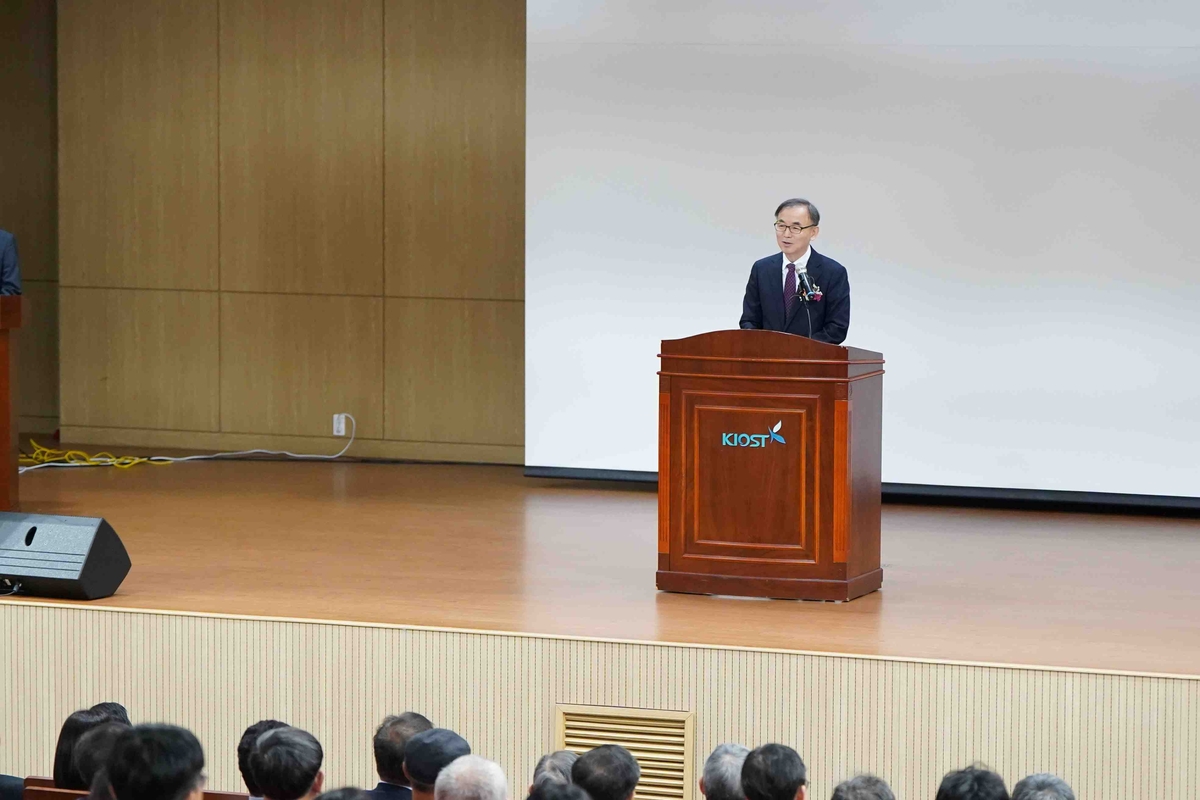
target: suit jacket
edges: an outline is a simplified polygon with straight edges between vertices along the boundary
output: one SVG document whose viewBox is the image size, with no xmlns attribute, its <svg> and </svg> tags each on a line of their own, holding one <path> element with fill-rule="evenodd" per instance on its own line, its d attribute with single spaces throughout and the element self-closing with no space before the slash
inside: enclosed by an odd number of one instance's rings
<svg viewBox="0 0 1200 800">
<path fill-rule="evenodd" d="M 5 775 L 0 775 L 0 800 L 21 800 L 23 793 L 24 780 L 18 777 Z"/>
<path fill-rule="evenodd" d="M 385 782 L 381 782 L 372 790 L 365 792 L 375 800 L 412 800 L 412 792 L 411 788 Z"/>
<path fill-rule="evenodd" d="M 744 329 L 759 329 L 781 331 L 809 337 L 815 340 L 838 345 L 845 340 L 850 322 L 850 289 L 846 270 L 841 264 L 812 250 L 807 265 L 807 271 L 811 279 L 822 291 L 823 299 L 805 304 L 801 298 L 794 304 L 791 315 L 785 313 L 782 271 L 784 264 L 782 253 L 760 259 L 752 267 L 744 299 L 740 327 Z"/>
<path fill-rule="evenodd" d="M 15 239 L 13 235 L 6 231 L 0 230 L 0 295 L 18 295 L 22 293 L 20 272 Z"/>
</svg>

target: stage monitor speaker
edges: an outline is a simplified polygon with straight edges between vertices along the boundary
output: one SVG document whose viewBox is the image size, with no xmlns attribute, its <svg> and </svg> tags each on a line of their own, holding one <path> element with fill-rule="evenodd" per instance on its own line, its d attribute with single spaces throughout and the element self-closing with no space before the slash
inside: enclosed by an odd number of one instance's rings
<svg viewBox="0 0 1200 800">
<path fill-rule="evenodd" d="M 96 518 L 10 513 L 0 513 L 0 594 L 17 594 L 80 600 L 93 600 L 113 595 L 128 573 L 131 563 L 125 547 L 111 526 L 103 518 Z"/>
</svg>

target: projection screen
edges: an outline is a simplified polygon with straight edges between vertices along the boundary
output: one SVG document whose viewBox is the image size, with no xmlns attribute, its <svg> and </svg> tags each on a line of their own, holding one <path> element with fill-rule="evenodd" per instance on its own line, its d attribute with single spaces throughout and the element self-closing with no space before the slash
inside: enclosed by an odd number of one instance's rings
<svg viewBox="0 0 1200 800">
<path fill-rule="evenodd" d="M 1051 2 L 1021 4 L 710 2 L 601 2 L 562 4 L 531 0 L 528 5 L 526 325 L 526 464 L 533 466 L 652 472 L 656 467 L 659 340 L 736 327 L 751 262 L 777 251 L 770 226 L 777 202 L 798 194 L 817 203 L 823 218 L 814 248 L 848 267 L 853 313 L 847 342 L 885 354 L 883 480 L 898 483 L 1200 496 L 1200 297 L 1196 236 L 1200 221 L 1200 5 Z"/>
</svg>

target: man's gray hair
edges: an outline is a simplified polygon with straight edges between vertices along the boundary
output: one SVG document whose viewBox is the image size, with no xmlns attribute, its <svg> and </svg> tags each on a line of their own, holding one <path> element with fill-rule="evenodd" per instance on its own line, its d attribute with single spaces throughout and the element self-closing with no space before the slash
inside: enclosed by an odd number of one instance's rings
<svg viewBox="0 0 1200 800">
<path fill-rule="evenodd" d="M 566 784 L 572 783 L 571 772 L 572 767 L 579 756 L 576 752 L 566 750 L 560 750 L 542 756 L 537 763 L 533 774 L 532 783 L 535 787 L 543 783 L 552 782 Z"/>
<path fill-rule="evenodd" d="M 724 743 L 717 746 L 706 760 L 703 772 L 703 779 L 705 787 L 705 795 L 708 800 L 744 800 L 745 796 L 742 789 L 741 780 L 742 767 L 750 750 L 742 745 L 733 743 Z"/>
<path fill-rule="evenodd" d="M 1073 790 L 1062 778 L 1050 773 L 1040 773 L 1026 777 L 1017 783 L 1011 795 L 1012 800 L 1076 800 Z"/>
<path fill-rule="evenodd" d="M 436 800 L 508 800 L 508 790 L 507 781 L 499 765 L 477 755 L 464 755 L 456 759 L 440 771 L 436 779 L 434 795 Z"/>
<path fill-rule="evenodd" d="M 784 209 L 794 207 L 801 207 L 805 208 L 813 225 L 819 225 L 820 219 L 820 213 L 814 204 L 807 199 L 799 198 L 790 198 L 782 202 L 777 208 L 775 213 L 776 219 Z"/>
<path fill-rule="evenodd" d="M 295 800 L 308 794 L 321 768 L 323 760 L 323 749 L 314 736 L 306 731 L 293 727 L 283 727 L 269 730 L 258 737 L 252 750 L 249 761 L 251 772 L 264 796 L 273 800 Z"/>
<path fill-rule="evenodd" d="M 895 795 L 887 783 L 880 778 L 873 775 L 864 774 L 843 782 L 835 788 L 831 800 L 895 800 Z"/>
</svg>

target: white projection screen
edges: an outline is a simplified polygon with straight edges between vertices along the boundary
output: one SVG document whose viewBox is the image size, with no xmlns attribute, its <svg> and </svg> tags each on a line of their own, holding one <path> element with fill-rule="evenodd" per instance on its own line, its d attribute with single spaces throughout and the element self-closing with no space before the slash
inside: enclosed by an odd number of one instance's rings
<svg viewBox="0 0 1200 800">
<path fill-rule="evenodd" d="M 530 2 L 528 8 L 526 347 L 526 462 L 530 467 L 655 471 L 659 340 L 736 327 L 751 262 L 777 251 L 770 226 L 777 201 L 799 194 L 817 203 L 823 219 L 815 248 L 847 266 L 853 291 L 849 343 L 885 355 L 883 481 L 897 483 L 1200 497 L 1200 4 L 1061 0 L 1033 3 L 811 3 L 771 0 Z"/>
</svg>

